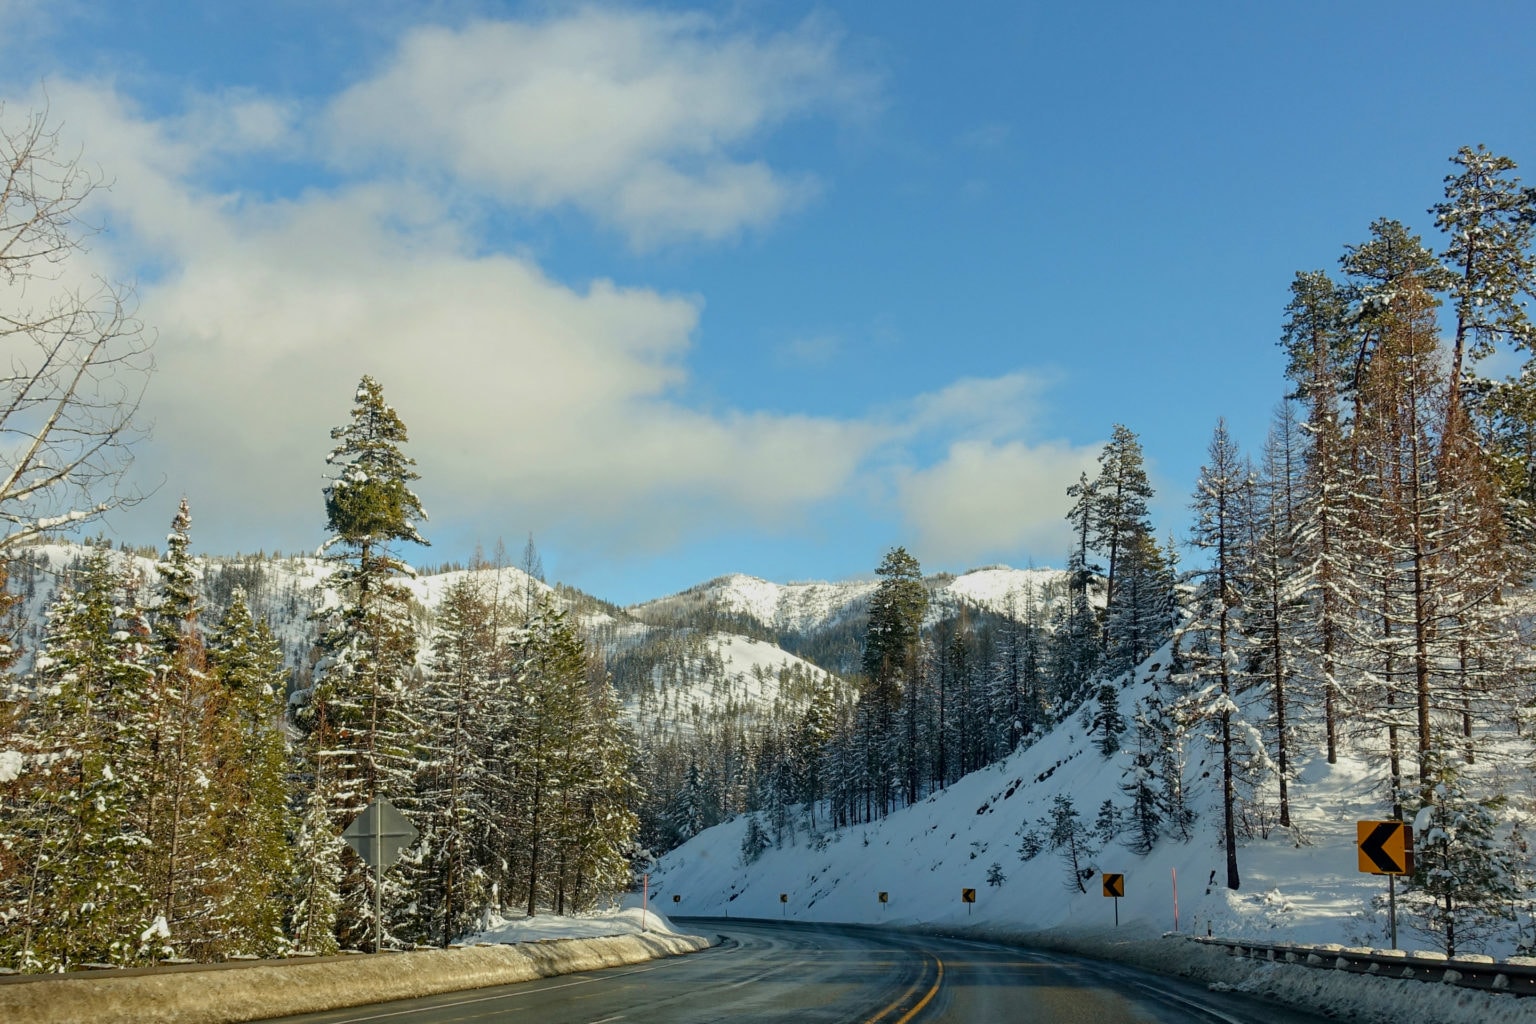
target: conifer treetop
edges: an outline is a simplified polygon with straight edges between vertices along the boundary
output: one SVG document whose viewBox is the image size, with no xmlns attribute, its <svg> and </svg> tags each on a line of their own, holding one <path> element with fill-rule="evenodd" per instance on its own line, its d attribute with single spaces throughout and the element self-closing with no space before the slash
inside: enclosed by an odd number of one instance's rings
<svg viewBox="0 0 1536 1024">
<path fill-rule="evenodd" d="M 365 548 L 398 539 L 428 545 L 416 526 L 429 518 L 418 497 L 407 485 L 420 477 L 412 468 L 416 463 L 400 450 L 408 440 L 406 427 L 394 409 L 385 402 L 381 386 L 370 376 L 364 374 L 355 393 L 350 423 L 332 429 L 331 438 L 338 442 L 325 460 L 336 470 L 325 490 L 327 525 L 332 534 L 321 550 L 340 544 Z"/>
</svg>

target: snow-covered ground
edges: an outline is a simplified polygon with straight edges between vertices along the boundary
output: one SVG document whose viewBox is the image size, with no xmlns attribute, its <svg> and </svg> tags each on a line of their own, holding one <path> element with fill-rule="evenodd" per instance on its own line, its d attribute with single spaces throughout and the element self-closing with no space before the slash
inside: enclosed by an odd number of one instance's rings
<svg viewBox="0 0 1536 1024">
<path fill-rule="evenodd" d="M 1330 766 L 1320 755 L 1302 758 L 1292 790 L 1293 828 L 1267 825 L 1239 842 L 1240 889 L 1225 888 L 1225 854 L 1219 846 L 1219 764 L 1195 742 L 1189 766 L 1190 800 L 1200 813 L 1193 840 L 1164 837 L 1148 856 L 1136 856 L 1118 840 L 1093 844 L 1080 866 L 1091 871 L 1080 892 L 1062 855 L 1046 849 L 1029 859 L 1020 850 L 1026 832 L 1048 830 L 1041 823 L 1058 795 L 1069 795 L 1089 828 L 1106 798 L 1123 807 L 1127 751 L 1105 759 L 1075 717 L 1021 752 L 879 821 L 809 837 L 805 831 L 746 865 L 742 855 L 745 815 L 708 830 L 661 858 L 650 876 L 652 898 L 679 914 L 878 924 L 1046 942 L 1112 957 L 1126 940 L 1152 942 L 1160 959 L 1211 956 L 1197 944 L 1159 941 L 1162 933 L 1206 934 L 1264 942 L 1388 948 L 1386 878 L 1358 871 L 1356 821 L 1389 817 L 1375 776 L 1364 762 L 1349 756 Z M 1398 948 L 1428 950 L 1438 948 L 1400 913 Z M 1102 895 L 1101 872 L 1123 874 L 1126 897 L 1117 902 Z M 1286 985 L 1362 987 L 1358 978 L 1327 981 L 1327 971 Z M 1520 1003 L 1522 1016 L 1503 1018 L 1483 1007 L 1475 1020 L 1536 1020 L 1536 1000 Z M 1459 950 L 1506 956 L 1514 951 L 1512 932 L 1480 949 Z M 1121 690 L 1121 705 L 1127 712 L 1148 684 L 1143 681 Z M 1404 1005 L 1422 1005 L 1422 982 L 1399 982 L 1409 987 Z M 1442 1010 L 1393 1020 L 1449 1021 Z M 1513 997 L 1485 996 L 1495 1008 L 1516 1002 Z M 1470 1006 L 1478 1001 L 1464 989 L 1455 996 Z M 975 889 L 975 904 L 961 902 L 964 889 Z M 1295 973 L 1265 970 L 1261 977 L 1291 977 Z M 1259 969 L 1249 966 L 1235 985 Z"/>
<path fill-rule="evenodd" d="M 667 917 L 656 910 L 636 906 L 571 916 L 541 914 L 531 918 L 522 916 L 507 918 L 492 913 L 482 929 L 460 940 L 463 945 L 482 943 L 521 943 L 640 934 L 675 935 L 688 934 L 683 930 L 675 927 Z"/>
</svg>

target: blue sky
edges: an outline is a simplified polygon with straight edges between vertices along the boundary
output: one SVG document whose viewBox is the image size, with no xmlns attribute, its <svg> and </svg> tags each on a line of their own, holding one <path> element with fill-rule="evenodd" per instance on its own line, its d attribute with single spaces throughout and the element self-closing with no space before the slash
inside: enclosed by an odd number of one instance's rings
<svg viewBox="0 0 1536 1024">
<path fill-rule="evenodd" d="M 1327 267 L 1381 215 L 1427 232 L 1450 154 L 1470 143 L 1536 162 L 1536 9 L 1522 3 L 958 4 L 750 2 L 711 6 L 348 2 L 107 5 L 0 0 L 0 90 L 8 120 L 46 100 L 64 138 L 114 182 L 89 211 L 107 229 L 93 241 L 89 269 L 135 283 L 158 357 L 134 479 L 158 492 L 108 525 L 129 542 L 157 543 L 184 492 L 201 550 L 311 550 L 323 540 L 322 460 L 360 374 L 373 373 L 410 428 L 434 547 L 406 555 L 429 565 L 535 534 L 550 575 L 617 602 L 639 601 L 733 570 L 782 581 L 867 575 L 890 545 L 903 543 L 931 570 L 1063 561 L 1065 490 L 1118 421 L 1141 435 L 1157 490 L 1160 530 L 1184 533 L 1185 507 L 1217 416 L 1253 451 L 1284 388 L 1275 341 L 1292 273 Z"/>
</svg>

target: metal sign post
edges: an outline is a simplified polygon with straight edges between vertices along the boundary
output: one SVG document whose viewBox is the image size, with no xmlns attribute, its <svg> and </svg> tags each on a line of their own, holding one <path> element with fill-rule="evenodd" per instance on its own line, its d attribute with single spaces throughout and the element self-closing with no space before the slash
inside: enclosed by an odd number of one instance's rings
<svg viewBox="0 0 1536 1024">
<path fill-rule="evenodd" d="M 384 867 L 393 865 L 400 859 L 401 851 L 415 841 L 419 833 L 401 813 L 385 798 L 379 796 L 342 832 L 342 838 L 364 861 L 375 868 L 374 910 L 375 914 L 375 953 L 382 951 L 383 928 L 382 909 L 382 872 Z"/>
<path fill-rule="evenodd" d="M 1115 926 L 1118 927 L 1118 899 L 1124 896 L 1124 875 L 1119 873 L 1102 873 L 1102 887 L 1103 895 L 1114 899 L 1114 912 Z"/>
</svg>

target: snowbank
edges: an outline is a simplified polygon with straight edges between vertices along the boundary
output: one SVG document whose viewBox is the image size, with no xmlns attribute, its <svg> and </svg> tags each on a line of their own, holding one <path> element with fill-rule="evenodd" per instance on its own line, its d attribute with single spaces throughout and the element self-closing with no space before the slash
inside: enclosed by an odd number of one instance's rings
<svg viewBox="0 0 1536 1024">
<path fill-rule="evenodd" d="M 1242 992 L 1356 1024 L 1529 1024 L 1536 1016 L 1536 1000 L 1439 984 L 1384 978 L 1305 966 L 1236 957 L 1180 936 L 1151 937 L 1143 933 L 1134 938 L 1104 930 L 1055 929 L 1039 932 L 1012 932 L 992 927 L 946 929 L 946 933 L 974 939 L 1070 953 L 1132 965 L 1166 975 L 1181 976 L 1206 984 L 1214 990 Z"/>
<path fill-rule="evenodd" d="M 216 1024 L 321 1011 L 382 1001 L 410 998 L 623 965 L 705 949 L 710 943 L 706 938 L 676 933 L 662 916 L 649 914 L 649 931 L 629 930 L 629 916 L 620 923 L 627 934 L 582 938 L 562 938 L 411 953 L 270 962 L 249 966 L 179 972 L 131 972 L 18 978 L 0 982 L 0 1019 L 10 1024 L 67 1024 L 86 1020 L 98 1024 L 139 1024 L 148 1019 L 179 1024 Z"/>
</svg>

